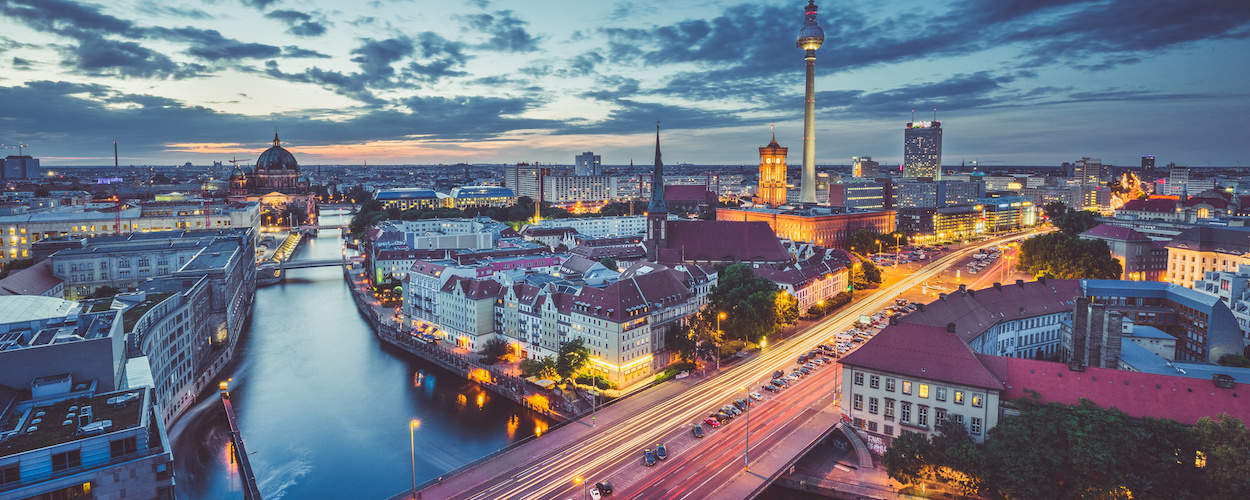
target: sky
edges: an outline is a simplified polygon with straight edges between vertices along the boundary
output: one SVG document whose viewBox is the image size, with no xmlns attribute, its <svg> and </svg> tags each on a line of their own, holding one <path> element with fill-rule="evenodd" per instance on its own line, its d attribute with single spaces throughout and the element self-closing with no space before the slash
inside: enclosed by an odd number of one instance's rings
<svg viewBox="0 0 1250 500">
<path fill-rule="evenodd" d="M 303 164 L 572 163 L 577 152 L 596 151 L 606 164 L 650 163 L 657 119 L 662 125 L 665 163 L 754 164 L 774 122 L 778 141 L 792 150 L 790 163 L 801 164 L 804 62 L 795 42 L 805 1 L 499 0 L 440 1 L 198 0 L 0 0 L 0 143 L 10 155 L 21 142 L 47 165 L 110 165 L 114 137 L 124 164 L 201 164 L 233 158 L 252 162 L 277 133 Z M 818 164 L 843 164 L 861 154 L 891 165 L 901 161 L 904 127 L 914 109 L 918 119 L 939 118 L 944 128 L 943 163 L 1051 165 L 1088 156 L 1119 165 L 1135 165 L 1145 153 L 1182 165 L 1249 165 L 1250 2 L 1243 0 L 1007 0 L 827 2 L 817 4 L 826 42 L 816 53 L 816 155 Z"/>
</svg>

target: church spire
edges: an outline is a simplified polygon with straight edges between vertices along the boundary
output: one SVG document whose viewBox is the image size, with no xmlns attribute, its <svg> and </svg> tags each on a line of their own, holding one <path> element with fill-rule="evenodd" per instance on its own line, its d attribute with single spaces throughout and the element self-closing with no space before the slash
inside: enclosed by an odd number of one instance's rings
<svg viewBox="0 0 1250 500">
<path fill-rule="evenodd" d="M 659 121 L 657 121 L 654 167 L 652 179 L 652 186 L 651 197 L 648 209 L 649 213 L 666 213 L 667 209 L 664 197 L 663 163 L 661 158 L 660 139 L 659 133 L 660 129 Z"/>
<path fill-rule="evenodd" d="M 277 130 L 275 130 L 274 138 L 272 143 L 274 147 L 280 146 L 280 139 L 279 139 Z"/>
</svg>

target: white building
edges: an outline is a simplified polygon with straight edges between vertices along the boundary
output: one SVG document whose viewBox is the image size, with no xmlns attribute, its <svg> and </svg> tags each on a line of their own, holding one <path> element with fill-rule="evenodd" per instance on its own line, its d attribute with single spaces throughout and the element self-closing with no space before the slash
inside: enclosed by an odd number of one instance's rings
<svg viewBox="0 0 1250 500">
<path fill-rule="evenodd" d="M 533 225 L 542 228 L 573 228 L 580 234 L 594 238 L 631 236 L 645 234 L 646 226 L 646 217 L 642 215 L 632 216 L 596 217 L 576 218 L 544 219 Z M 670 220 L 675 219 L 670 216 Z"/>
<path fill-rule="evenodd" d="M 1228 306 L 1236 319 L 1246 341 L 1250 343 L 1250 265 L 1239 263 L 1237 271 L 1206 271 L 1203 278 L 1195 281 L 1192 286 L 1194 290 L 1210 295 L 1216 296 Z"/>
</svg>

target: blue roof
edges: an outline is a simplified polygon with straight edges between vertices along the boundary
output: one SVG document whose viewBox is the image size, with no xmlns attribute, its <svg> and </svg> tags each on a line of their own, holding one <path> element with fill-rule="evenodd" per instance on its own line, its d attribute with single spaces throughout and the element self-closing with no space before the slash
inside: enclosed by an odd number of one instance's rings
<svg viewBox="0 0 1250 500">
<path fill-rule="evenodd" d="M 1174 340 L 1177 338 L 1155 327 L 1147 325 L 1134 325 L 1131 334 L 1134 337 L 1160 339 Z"/>
<path fill-rule="evenodd" d="M 1218 297 L 1202 293 L 1182 286 L 1164 282 L 1145 281 L 1099 280 L 1087 279 L 1081 281 L 1086 296 L 1137 297 L 1169 299 L 1191 308 L 1209 312 L 1219 301 Z"/>
<path fill-rule="evenodd" d="M 431 189 L 419 188 L 398 188 L 392 189 L 379 190 L 374 197 L 379 201 L 401 200 L 410 199 L 432 199 L 437 197 L 435 191 Z"/>
<path fill-rule="evenodd" d="M 1211 380 L 1214 375 L 1221 374 L 1232 376 L 1238 383 L 1250 383 L 1250 368 L 1233 367 L 1204 363 L 1180 362 L 1170 362 L 1129 339 L 1122 337 L 1120 358 L 1122 362 L 1141 372 L 1161 375 L 1180 376 L 1191 378 Z"/>
<path fill-rule="evenodd" d="M 463 186 L 453 189 L 452 196 L 456 198 L 494 197 L 514 197 L 513 191 L 508 188 L 493 186 Z"/>
</svg>

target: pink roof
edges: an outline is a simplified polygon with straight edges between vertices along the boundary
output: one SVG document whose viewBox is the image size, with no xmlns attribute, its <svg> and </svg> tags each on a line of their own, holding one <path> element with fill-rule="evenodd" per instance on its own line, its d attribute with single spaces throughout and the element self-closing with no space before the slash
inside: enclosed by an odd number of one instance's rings
<svg viewBox="0 0 1250 500">
<path fill-rule="evenodd" d="M 709 202 L 716 196 L 705 185 L 665 185 L 664 195 L 665 201 L 688 202 Z"/>
<path fill-rule="evenodd" d="M 14 272 L 0 281 L 0 295 L 43 295 L 60 284 L 62 280 L 54 276 L 50 259 L 45 259 L 31 267 Z"/>
<path fill-rule="evenodd" d="M 979 290 L 954 291 L 903 317 L 902 322 L 922 324 L 943 328 L 951 323 L 955 323 L 955 331 L 967 343 L 981 335 L 997 323 L 1044 315 L 1071 311 L 1076 297 L 1081 294 L 1079 280 L 1048 279 L 1043 281 L 1004 284 Z"/>
<path fill-rule="evenodd" d="M 1088 367 L 1082 372 L 1071 371 L 1066 364 L 1034 360 L 980 355 L 980 359 L 988 369 L 1005 382 L 1006 389 L 1001 395 L 1002 399 L 1030 398 L 1035 391 L 1043 402 L 1055 402 L 1072 405 L 1085 398 L 1102 407 L 1114 407 L 1133 417 L 1167 418 L 1192 426 L 1200 417 L 1226 413 L 1245 421 L 1250 419 L 1250 394 L 1244 395 L 1246 387 L 1238 383 L 1231 389 L 1217 388 L 1211 380 L 1195 378 Z"/>
<path fill-rule="evenodd" d="M 766 221 L 718 221 L 667 221 L 667 252 L 663 252 L 663 262 L 683 261 L 715 261 L 720 262 L 749 261 L 788 262 L 790 257 Z"/>
<path fill-rule="evenodd" d="M 455 288 L 460 288 L 467 298 L 474 300 L 479 300 L 492 297 L 497 297 L 502 289 L 501 284 L 492 279 L 474 279 L 457 276 L 451 276 L 441 289 L 444 292 L 452 292 Z"/>
<path fill-rule="evenodd" d="M 1165 213 L 1173 212 L 1176 210 L 1177 200 L 1165 198 L 1151 198 L 1144 200 L 1137 199 L 1128 201 L 1116 211 L 1133 211 L 1142 212 Z"/>
<path fill-rule="evenodd" d="M 1082 236 L 1093 237 L 1124 241 L 1141 242 L 1151 241 L 1146 235 L 1127 227 L 1103 223 L 1093 227 L 1080 235 Z"/>
<path fill-rule="evenodd" d="M 957 336 L 948 332 L 943 328 L 916 324 L 901 323 L 887 327 L 858 349 L 842 358 L 839 362 L 843 364 L 908 376 L 996 390 L 1003 390 L 1003 385 L 978 359 L 968 346 Z"/>
</svg>

